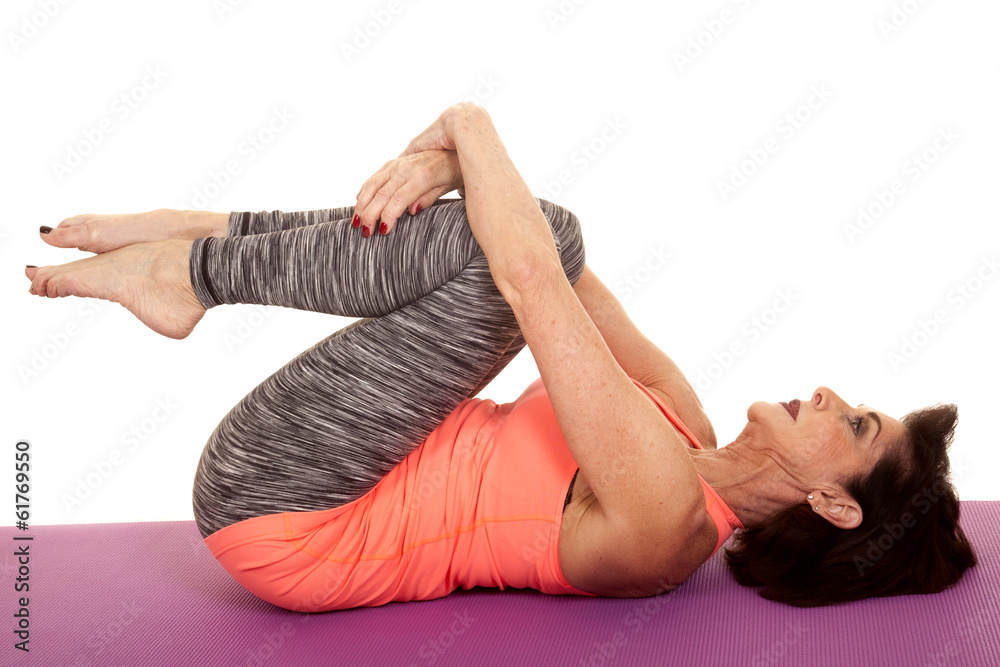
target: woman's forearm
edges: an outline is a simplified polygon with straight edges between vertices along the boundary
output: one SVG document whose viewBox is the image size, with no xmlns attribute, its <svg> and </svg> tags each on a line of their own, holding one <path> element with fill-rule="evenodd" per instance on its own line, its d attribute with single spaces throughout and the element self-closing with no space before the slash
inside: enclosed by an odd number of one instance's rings
<svg viewBox="0 0 1000 667">
<path fill-rule="evenodd" d="M 488 114 L 480 108 L 456 109 L 450 120 L 449 132 L 456 146 L 464 182 L 467 215 L 473 234 L 487 258 L 495 283 L 505 297 L 520 287 L 520 282 L 539 269 L 546 268 L 562 272 L 559 256 L 547 221 L 532 193 L 510 159 Z"/>
</svg>

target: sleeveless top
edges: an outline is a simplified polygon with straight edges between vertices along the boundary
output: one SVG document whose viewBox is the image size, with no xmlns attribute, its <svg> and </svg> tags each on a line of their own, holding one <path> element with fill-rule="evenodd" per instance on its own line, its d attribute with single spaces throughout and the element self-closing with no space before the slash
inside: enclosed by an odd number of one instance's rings
<svg viewBox="0 0 1000 667">
<path fill-rule="evenodd" d="M 274 513 L 237 522 L 205 538 L 206 545 L 227 571 L 250 592 L 275 605 L 299 611 L 321 611 L 442 597 L 459 588 L 469 589 L 475 586 L 531 588 L 550 594 L 595 595 L 569 585 L 561 571 L 558 546 L 566 493 L 577 467 L 562 436 L 541 377 L 511 403 L 498 404 L 489 399 L 467 398 L 415 449 L 367 494 L 345 505 L 324 511 Z M 740 523 L 722 500 L 702 479 L 708 510 L 719 530 L 717 549 Z M 696 439 L 657 397 L 633 380 L 698 449 Z"/>
</svg>

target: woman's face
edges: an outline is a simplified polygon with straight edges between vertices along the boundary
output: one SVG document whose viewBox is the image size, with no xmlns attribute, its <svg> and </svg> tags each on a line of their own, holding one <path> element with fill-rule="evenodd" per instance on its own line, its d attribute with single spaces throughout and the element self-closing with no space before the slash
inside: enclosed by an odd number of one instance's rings
<svg viewBox="0 0 1000 667">
<path fill-rule="evenodd" d="M 906 431 L 901 422 L 879 411 L 864 405 L 852 407 L 828 387 L 820 386 L 809 400 L 772 403 L 758 401 L 749 406 L 747 428 L 757 448 L 764 450 L 804 489 L 810 491 L 837 483 L 845 476 L 869 471 L 892 444 L 905 437 Z"/>
</svg>

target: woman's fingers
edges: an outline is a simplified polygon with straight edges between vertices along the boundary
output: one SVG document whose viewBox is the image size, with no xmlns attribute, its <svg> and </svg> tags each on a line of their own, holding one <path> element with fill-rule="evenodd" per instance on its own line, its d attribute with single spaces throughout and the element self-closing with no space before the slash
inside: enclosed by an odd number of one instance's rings
<svg viewBox="0 0 1000 667">
<path fill-rule="evenodd" d="M 444 194 L 455 188 L 461 181 L 457 156 L 454 151 L 430 150 L 390 160 L 375 174 L 366 181 L 359 192 L 355 211 L 363 235 L 369 236 L 375 233 L 389 233 L 405 210 L 415 215 L 421 210 L 430 206 Z"/>
<path fill-rule="evenodd" d="M 369 225 L 370 232 L 366 236 L 377 231 L 383 234 L 389 233 L 401 216 L 418 197 L 422 194 L 413 182 L 405 183 L 399 188 L 391 180 L 377 192 L 368 206 L 361 215 L 361 223 L 363 227 Z"/>
<path fill-rule="evenodd" d="M 355 210 L 356 215 L 360 218 L 360 225 L 363 229 L 362 233 L 368 236 L 380 230 L 382 222 L 386 225 L 386 231 L 391 228 L 402 213 L 421 192 L 413 192 L 415 184 L 412 176 L 408 175 L 406 169 L 402 169 L 391 161 L 380 171 L 371 177 L 362 188 Z"/>
<path fill-rule="evenodd" d="M 381 212 L 381 208 L 375 200 L 376 195 L 383 190 L 391 176 L 388 171 L 382 170 L 370 177 L 364 184 L 358 194 L 355 209 L 355 216 L 361 220 L 361 225 L 369 226 L 376 222 Z"/>
<path fill-rule="evenodd" d="M 368 191 L 368 199 L 370 199 L 372 193 L 378 189 L 385 181 L 378 182 L 378 177 L 384 174 L 387 179 L 388 177 L 390 167 L 395 160 L 390 160 L 385 163 L 374 175 L 365 182 L 359 190 L 356 196 L 356 199 L 360 205 L 363 195 L 364 197 L 367 189 Z M 370 186 L 374 182 L 376 184 L 373 190 Z"/>
<path fill-rule="evenodd" d="M 425 157 L 414 156 L 407 158 L 398 158 L 387 163 L 362 186 L 354 212 L 359 216 L 363 234 L 388 233 L 394 226 L 403 212 L 408 210 L 415 211 L 416 206 L 429 191 L 430 175 L 426 167 L 427 161 Z"/>
</svg>

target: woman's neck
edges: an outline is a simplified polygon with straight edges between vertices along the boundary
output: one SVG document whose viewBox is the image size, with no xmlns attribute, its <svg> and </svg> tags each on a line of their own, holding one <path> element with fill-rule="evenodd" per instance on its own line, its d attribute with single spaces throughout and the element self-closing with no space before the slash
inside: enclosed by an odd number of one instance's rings
<svg viewBox="0 0 1000 667">
<path fill-rule="evenodd" d="M 747 529 L 754 526 L 772 513 L 789 505 L 805 501 L 806 493 L 798 489 L 790 482 L 790 478 L 771 457 L 741 446 L 737 441 L 730 445 L 716 450 L 690 450 L 697 473 L 718 493 Z"/>
</svg>

